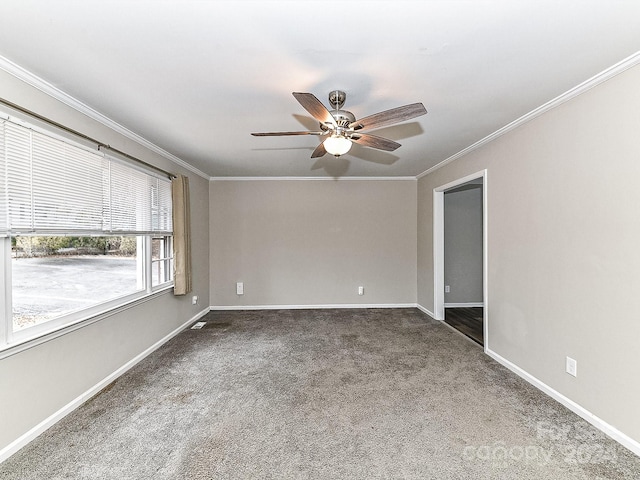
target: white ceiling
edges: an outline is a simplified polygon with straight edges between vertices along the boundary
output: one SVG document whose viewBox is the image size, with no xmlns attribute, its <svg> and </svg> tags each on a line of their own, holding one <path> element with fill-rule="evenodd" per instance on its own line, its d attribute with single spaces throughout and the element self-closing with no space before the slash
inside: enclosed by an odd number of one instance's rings
<svg viewBox="0 0 640 480">
<path fill-rule="evenodd" d="M 85 0 L 24 0 L 0 2 L 0 55 L 210 176 L 416 176 L 640 50 L 640 0 L 615 0 L 323 1 Z M 311 92 L 327 105 L 327 95 L 333 88 L 347 91 L 346 108 L 359 118 L 408 103 L 423 102 L 429 114 L 374 133 L 400 142 L 403 146 L 391 154 L 356 145 L 345 157 L 309 158 L 318 141 L 316 137 L 252 137 L 249 132 L 317 129 L 317 124 L 290 94 L 294 91 Z"/>
</svg>

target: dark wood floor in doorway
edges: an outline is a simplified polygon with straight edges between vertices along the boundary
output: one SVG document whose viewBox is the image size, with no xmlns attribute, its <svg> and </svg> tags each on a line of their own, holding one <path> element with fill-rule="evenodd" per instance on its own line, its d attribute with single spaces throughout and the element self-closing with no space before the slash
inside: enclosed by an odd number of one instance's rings
<svg viewBox="0 0 640 480">
<path fill-rule="evenodd" d="M 476 307 L 468 308 L 445 308 L 445 322 L 458 330 L 479 344 L 484 346 L 483 331 L 483 307 Z"/>
</svg>

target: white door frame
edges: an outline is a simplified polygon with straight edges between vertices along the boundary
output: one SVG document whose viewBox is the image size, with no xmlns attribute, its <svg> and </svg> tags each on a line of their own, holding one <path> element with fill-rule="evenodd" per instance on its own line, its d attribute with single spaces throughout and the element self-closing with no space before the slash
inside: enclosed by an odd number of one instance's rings
<svg viewBox="0 0 640 480">
<path fill-rule="evenodd" d="M 484 350 L 488 350 L 488 324 L 487 320 L 488 294 L 487 272 L 488 268 L 487 213 L 487 170 L 485 169 L 458 179 L 433 189 L 433 230 L 434 300 L 434 315 L 436 320 L 444 320 L 444 262 L 444 192 L 478 178 L 483 178 L 483 196 L 482 200 L 483 218 L 482 222 L 483 228 L 483 318 Z"/>
</svg>

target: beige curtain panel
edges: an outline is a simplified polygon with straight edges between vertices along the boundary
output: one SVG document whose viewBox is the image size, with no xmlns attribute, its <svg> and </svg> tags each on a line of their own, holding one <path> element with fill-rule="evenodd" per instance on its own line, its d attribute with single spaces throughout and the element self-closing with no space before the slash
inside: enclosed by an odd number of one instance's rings
<svg viewBox="0 0 640 480">
<path fill-rule="evenodd" d="M 186 295 L 192 291 L 191 239 L 189 181 L 188 177 L 179 175 L 172 180 L 173 226 L 174 269 L 174 295 Z"/>
</svg>

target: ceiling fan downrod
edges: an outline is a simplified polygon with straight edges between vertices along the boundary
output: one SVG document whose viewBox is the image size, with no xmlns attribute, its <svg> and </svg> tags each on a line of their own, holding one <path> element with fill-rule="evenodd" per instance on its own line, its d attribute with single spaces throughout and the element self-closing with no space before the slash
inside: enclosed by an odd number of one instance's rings
<svg viewBox="0 0 640 480">
<path fill-rule="evenodd" d="M 335 110 L 339 111 L 345 103 L 346 97 L 346 93 L 342 91 L 337 90 L 330 92 L 328 97 L 329 103 Z"/>
</svg>

